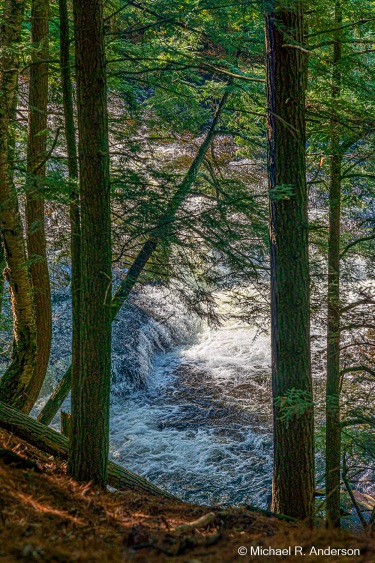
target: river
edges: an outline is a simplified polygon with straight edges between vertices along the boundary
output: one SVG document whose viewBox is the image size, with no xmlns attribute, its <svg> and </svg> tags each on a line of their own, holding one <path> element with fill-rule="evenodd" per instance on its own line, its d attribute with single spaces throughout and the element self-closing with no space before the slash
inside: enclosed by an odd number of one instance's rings
<svg viewBox="0 0 375 563">
<path fill-rule="evenodd" d="M 227 324 L 215 331 L 205 327 L 196 336 L 196 341 L 190 345 L 182 346 L 157 357 L 146 389 L 132 392 L 125 401 L 117 399 L 113 402 L 111 412 L 111 454 L 118 462 L 139 473 L 183 499 L 200 503 L 223 503 L 240 504 L 252 502 L 265 507 L 267 494 L 271 492 L 271 454 L 272 448 L 269 367 L 269 339 L 263 336 L 256 338 L 255 330 L 236 324 Z"/>
<path fill-rule="evenodd" d="M 271 491 L 272 459 L 272 434 L 270 340 L 266 330 L 262 334 L 255 328 L 239 322 L 226 313 L 222 325 L 215 329 L 189 315 L 177 296 L 159 286 L 148 286 L 138 294 L 120 312 L 113 326 L 112 366 L 113 374 L 110 423 L 110 456 L 114 460 L 184 500 L 204 504 L 254 504 L 265 508 Z M 54 330 L 51 360 L 47 379 L 33 414 L 40 410 L 70 362 L 71 316 L 70 294 L 67 289 L 54 295 Z M 324 340 L 321 328 L 313 329 L 314 386 L 315 397 L 320 406 L 317 410 L 317 446 L 316 463 L 318 488 L 324 487 L 324 459 L 319 427 L 324 422 L 321 407 L 324 396 Z M 373 471 L 369 470 L 362 474 L 356 486 L 360 491 L 374 495 Z M 219 294 L 218 303 L 228 314 L 228 304 Z M 346 519 L 348 527 L 358 527 L 357 518 Z M 52 426 L 59 430 L 59 416 L 55 416 Z M 70 411 L 70 397 L 63 404 L 64 410 Z M 347 508 L 351 509 L 350 502 L 346 501 Z"/>
</svg>

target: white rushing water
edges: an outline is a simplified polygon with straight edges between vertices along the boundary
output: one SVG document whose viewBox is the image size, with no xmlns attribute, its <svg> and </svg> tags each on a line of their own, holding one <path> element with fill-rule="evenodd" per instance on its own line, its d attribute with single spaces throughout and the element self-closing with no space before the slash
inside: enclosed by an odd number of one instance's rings
<svg viewBox="0 0 375 563">
<path fill-rule="evenodd" d="M 264 506 L 271 489 L 271 464 L 272 442 L 271 430 L 269 337 L 256 335 L 256 330 L 230 320 L 216 331 L 190 317 L 177 298 L 158 287 L 149 286 L 129 307 L 123 309 L 114 324 L 112 361 L 114 377 L 113 382 L 110 427 L 110 454 L 113 459 L 183 499 L 208 504 L 219 502 L 236 504 L 253 503 Z M 50 393 L 70 362 L 70 301 L 68 295 L 57 298 L 54 310 L 54 334 L 50 376 L 34 413 L 44 405 Z M 70 397 L 63 404 L 63 410 L 70 411 Z M 58 415 L 52 424 L 58 430 L 60 424 Z"/>
<path fill-rule="evenodd" d="M 271 456 L 270 410 L 266 403 L 270 401 L 269 378 L 269 339 L 265 337 L 255 338 L 255 331 L 237 324 L 229 324 L 215 331 L 205 327 L 197 337 L 195 343 L 177 348 L 156 358 L 147 389 L 130 392 L 127 398 L 115 399 L 111 411 L 111 455 L 115 460 L 186 500 L 204 503 L 255 503 L 265 506 L 267 496 L 270 492 Z"/>
<path fill-rule="evenodd" d="M 258 334 L 255 328 L 230 320 L 215 331 L 189 316 L 177 297 L 158 286 L 148 286 L 142 293 L 134 296 L 131 303 L 121 311 L 113 326 L 113 376 L 110 427 L 110 456 L 116 461 L 183 499 L 203 504 L 223 503 L 234 504 L 255 504 L 265 508 L 271 489 L 272 459 L 272 432 L 270 342 L 266 333 Z M 34 413 L 41 408 L 70 362 L 70 295 L 58 294 L 54 306 L 54 335 L 49 378 Z M 323 336 L 317 326 L 313 331 L 314 380 L 315 394 L 318 400 L 324 389 Z M 316 459 L 317 483 L 321 486 L 324 469 L 323 449 L 318 446 Z M 372 479 L 365 473 L 356 488 L 373 495 Z M 224 296 L 218 296 L 218 301 L 225 316 L 229 308 Z M 69 397 L 62 408 L 67 411 L 71 410 Z M 60 423 L 58 415 L 52 424 L 58 430 Z M 348 519 L 348 526 L 357 526 L 355 519 Z M 324 422 L 319 413 L 319 424 Z"/>
</svg>

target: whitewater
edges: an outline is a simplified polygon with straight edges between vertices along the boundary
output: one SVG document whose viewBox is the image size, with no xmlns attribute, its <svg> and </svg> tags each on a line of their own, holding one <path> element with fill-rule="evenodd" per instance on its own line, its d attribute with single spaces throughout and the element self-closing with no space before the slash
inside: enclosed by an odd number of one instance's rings
<svg viewBox="0 0 375 563">
<path fill-rule="evenodd" d="M 110 458 L 184 500 L 201 504 L 253 504 L 266 509 L 271 495 L 272 467 L 272 404 L 270 342 L 268 326 L 256 327 L 241 322 L 230 294 L 216 294 L 216 301 L 223 320 L 220 328 L 212 328 L 205 322 L 190 314 L 181 301 L 179 294 L 157 284 L 149 284 L 133 294 L 120 311 L 113 324 L 112 339 L 112 376 L 110 422 Z M 53 334 L 50 364 L 41 394 L 31 414 L 37 416 L 71 362 L 71 289 L 67 286 L 53 291 Z M 317 446 L 315 459 L 317 488 L 324 487 L 324 449 L 321 443 L 324 418 L 325 338 L 321 327 L 312 325 L 313 380 L 316 409 Z M 356 480 L 357 491 L 375 496 L 373 469 L 370 465 Z M 353 513 L 344 525 L 354 528 L 360 525 Z M 10 331 L 11 310 L 8 301 L 4 308 Z M 4 342 L 11 342 L 8 331 L 1 330 L 0 337 Z M 60 431 L 60 412 L 50 426 Z M 4 371 L 9 353 L 0 358 L 0 370 Z M 69 396 L 61 408 L 70 413 Z M 351 502 L 346 507 L 352 512 Z"/>
<path fill-rule="evenodd" d="M 272 427 L 269 335 L 258 334 L 256 329 L 229 319 L 221 327 L 214 329 L 198 319 L 189 315 L 177 297 L 159 286 L 148 286 L 121 310 L 113 325 L 111 414 L 110 419 L 110 458 L 184 500 L 204 504 L 222 503 L 235 504 L 253 503 L 265 507 L 271 491 L 272 453 Z M 38 413 L 70 363 L 71 309 L 69 290 L 54 295 L 53 342 L 49 372 L 33 414 Z M 52 428 L 60 429 L 60 414 L 52 421 Z M 61 408 L 70 412 L 70 396 Z"/>
<path fill-rule="evenodd" d="M 125 466 L 185 500 L 206 504 L 219 503 L 241 504 L 252 503 L 265 506 L 267 497 L 271 492 L 272 442 L 271 428 L 270 394 L 267 398 L 269 366 L 269 343 L 266 337 L 256 338 L 256 331 L 237 324 L 228 324 L 216 330 L 205 327 L 196 337 L 196 343 L 178 347 L 167 353 L 157 355 L 147 389 L 132 392 L 126 401 L 117 399 L 112 403 L 110 440 L 112 458 Z"/>
</svg>

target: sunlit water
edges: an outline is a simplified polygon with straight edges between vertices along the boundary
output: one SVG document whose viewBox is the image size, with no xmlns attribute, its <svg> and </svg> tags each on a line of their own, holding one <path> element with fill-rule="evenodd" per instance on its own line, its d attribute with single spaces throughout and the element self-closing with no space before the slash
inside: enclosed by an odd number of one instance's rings
<svg viewBox="0 0 375 563">
<path fill-rule="evenodd" d="M 112 357 L 113 375 L 110 428 L 110 456 L 114 460 L 184 500 L 205 504 L 254 504 L 265 508 L 271 489 L 272 457 L 270 340 L 268 334 L 258 334 L 254 328 L 230 321 L 215 331 L 189 316 L 179 301 L 159 287 L 148 287 L 142 295 L 121 311 L 113 326 L 113 350 Z M 41 408 L 70 362 L 70 300 L 67 294 L 55 303 L 53 348 L 49 378 L 34 413 Z M 316 399 L 324 392 L 324 364 L 314 363 L 314 386 Z M 324 473 L 323 452 L 319 446 L 316 457 L 317 487 L 322 487 Z M 314 357 L 321 357 L 322 338 L 318 330 L 313 341 Z M 365 479 L 359 490 L 373 494 L 373 487 Z M 58 430 L 60 424 L 58 415 L 52 424 Z M 62 408 L 70 411 L 69 397 Z M 352 527 L 358 524 L 349 519 Z"/>
<path fill-rule="evenodd" d="M 236 325 L 230 325 L 213 332 L 206 327 L 198 336 L 195 344 L 178 348 L 158 357 L 147 389 L 131 393 L 126 400 L 114 399 L 111 417 L 111 455 L 117 461 L 184 499 L 202 503 L 230 503 L 234 504 L 252 502 L 263 506 L 270 491 L 271 459 L 271 445 L 269 397 L 267 391 L 269 376 L 268 339 L 263 337 L 254 341 L 255 331 Z"/>
<path fill-rule="evenodd" d="M 122 310 L 113 327 L 113 373 L 110 430 L 110 454 L 113 459 L 183 499 L 200 503 L 255 503 L 264 507 L 271 490 L 271 464 L 272 442 L 271 430 L 269 337 L 257 336 L 255 330 L 244 325 L 229 322 L 215 331 L 189 316 L 177 299 L 157 287 L 149 287 L 141 298 Z M 70 302 L 68 294 L 55 304 L 53 349 L 49 380 L 34 412 L 40 409 L 70 362 Z M 60 425 L 58 415 L 51 425 L 58 430 Z M 64 410 L 70 411 L 70 397 L 63 405 Z"/>
</svg>

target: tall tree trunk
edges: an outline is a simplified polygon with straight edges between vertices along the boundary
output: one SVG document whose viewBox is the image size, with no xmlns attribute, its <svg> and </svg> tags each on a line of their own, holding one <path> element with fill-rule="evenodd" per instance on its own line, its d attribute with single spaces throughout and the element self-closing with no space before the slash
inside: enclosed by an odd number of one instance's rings
<svg viewBox="0 0 375 563">
<path fill-rule="evenodd" d="M 72 382 L 72 435 L 69 468 L 70 475 L 79 481 L 91 481 L 99 487 L 106 487 L 109 443 L 109 401 L 111 370 L 111 229 L 110 206 L 107 96 L 104 36 L 103 6 L 101 0 L 73 0 L 74 12 L 77 82 L 80 178 L 82 254 L 81 299 L 81 364 L 79 372 Z"/>
<path fill-rule="evenodd" d="M 305 53 L 299 47 L 303 42 L 303 20 L 302 1 L 296 0 L 287 4 L 277 0 L 266 15 L 267 58 L 268 154 L 270 201 L 271 304 L 272 310 L 272 372 L 274 407 L 274 441 L 273 510 L 297 518 L 311 518 L 313 511 L 314 487 L 314 471 L 312 386 L 310 360 L 310 322 L 307 195 L 305 161 L 305 76 L 306 70 Z"/>
<path fill-rule="evenodd" d="M 119 286 L 112 300 L 112 320 L 116 317 L 119 311 L 137 282 L 144 268 L 161 241 L 170 235 L 173 228 L 175 217 L 178 210 L 184 201 L 196 179 L 200 168 L 213 139 L 230 91 L 226 90 L 218 106 L 213 120 L 209 130 L 199 150 L 184 179 L 178 187 L 174 196 L 169 204 L 165 213 L 159 222 L 152 236 L 145 242 L 130 268 L 126 276 Z M 70 391 L 72 375 L 72 368 L 70 366 L 54 392 L 43 409 L 38 416 L 37 420 L 42 423 L 48 425 L 50 423 Z"/>
<path fill-rule="evenodd" d="M 341 72 L 340 68 L 341 54 L 341 37 L 339 31 L 334 39 L 333 58 L 332 97 L 331 120 L 330 119 L 331 136 L 330 178 L 329 197 L 329 232 L 328 255 L 328 301 L 327 346 L 326 418 L 326 512 L 327 524 L 340 527 L 340 471 L 341 449 L 340 403 L 339 399 L 340 393 L 340 230 L 341 208 L 341 168 L 342 156 L 340 148 L 340 129 L 335 108 L 336 100 L 340 97 L 341 83 Z M 337 1 L 335 7 L 335 28 L 340 28 L 342 24 L 341 2 Z"/>
<path fill-rule="evenodd" d="M 5 260 L 2 243 L 2 236 L 0 233 L 0 318 L 2 314 L 3 305 L 4 293 L 4 277 L 3 273 L 5 266 Z"/>
<path fill-rule="evenodd" d="M 80 210 L 78 183 L 78 166 L 74 119 L 73 92 L 70 70 L 70 55 L 69 51 L 70 39 L 67 0 L 59 0 L 60 30 L 60 59 L 65 125 L 65 131 L 67 146 L 70 189 L 71 266 L 72 270 L 71 281 L 72 303 L 72 365 L 71 372 L 75 380 L 79 378 L 80 364 L 80 298 L 81 276 L 81 243 Z"/>
<path fill-rule="evenodd" d="M 0 316 L 2 312 L 4 296 L 4 292 L 5 270 L 6 264 L 3 246 L 4 245 L 2 232 L 0 231 L 0 298 Z M 10 128 L 9 135 L 8 145 L 9 163 L 11 177 L 12 183 L 14 178 L 14 167 L 15 149 L 16 141 L 14 132 L 14 128 Z M 10 121 L 15 120 L 16 116 L 18 97 L 17 87 L 13 94 L 12 107 L 12 111 L 10 115 Z"/>
<path fill-rule="evenodd" d="M 48 75 L 49 8 L 49 0 L 33 0 L 31 10 L 31 45 L 32 49 L 29 88 L 29 121 L 27 167 L 26 203 L 27 247 L 34 295 L 37 335 L 37 359 L 30 398 L 37 399 L 46 375 L 50 353 L 52 334 L 52 319 L 51 292 L 46 251 L 45 220 L 43 191 L 45 176 L 46 145 L 47 135 Z"/>
<path fill-rule="evenodd" d="M 35 366 L 36 346 L 36 331 L 33 296 L 23 235 L 23 227 L 19 209 L 17 194 L 13 182 L 13 177 L 10 134 L 10 122 L 14 106 L 14 99 L 17 86 L 19 57 L 17 51 L 21 38 L 21 29 L 25 5 L 24 1 L 8 0 L 4 3 L 0 36 L 0 201 L 0 227 L 2 231 L 4 252 L 6 264 L 5 275 L 9 282 L 12 306 L 14 328 L 13 333 L 14 337 L 12 361 L 0 382 L 0 397 L 3 402 L 28 413 L 34 404 L 33 387 L 33 378 Z"/>
</svg>

